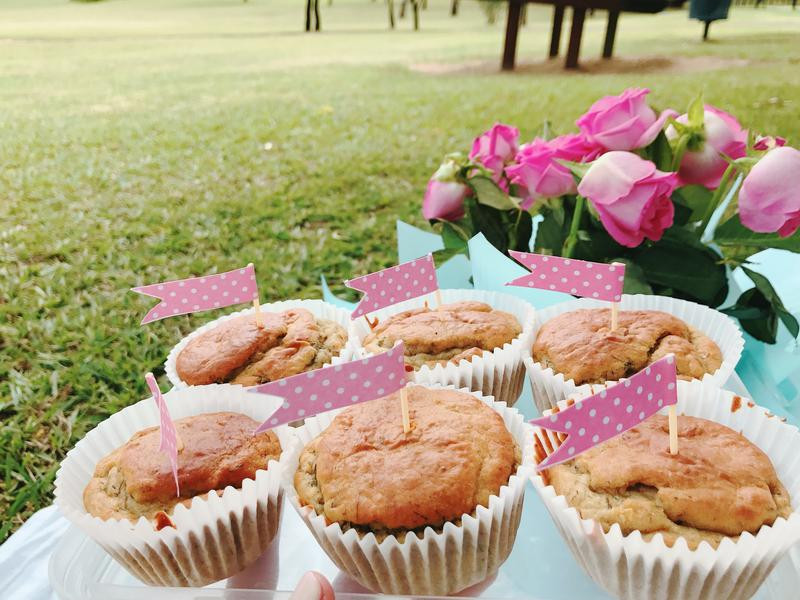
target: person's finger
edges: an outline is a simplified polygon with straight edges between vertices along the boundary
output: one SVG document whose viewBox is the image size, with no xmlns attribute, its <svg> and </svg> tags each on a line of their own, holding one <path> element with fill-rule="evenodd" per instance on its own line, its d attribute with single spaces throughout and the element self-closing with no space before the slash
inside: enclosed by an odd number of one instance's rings
<svg viewBox="0 0 800 600">
<path fill-rule="evenodd" d="M 328 579 L 320 573 L 315 571 L 311 571 L 311 573 L 318 581 L 321 587 L 322 591 L 320 600 L 335 600 L 335 594 L 332 585 Z"/>
<path fill-rule="evenodd" d="M 315 572 L 306 572 L 298 583 L 296 589 L 290 596 L 290 600 L 334 600 L 334 593 L 331 585 L 323 575 Z"/>
</svg>

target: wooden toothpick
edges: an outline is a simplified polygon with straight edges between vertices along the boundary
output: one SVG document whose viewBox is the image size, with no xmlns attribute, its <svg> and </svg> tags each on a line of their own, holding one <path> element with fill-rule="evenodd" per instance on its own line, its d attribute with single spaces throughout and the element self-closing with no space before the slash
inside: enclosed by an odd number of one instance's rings
<svg viewBox="0 0 800 600">
<path fill-rule="evenodd" d="M 671 405 L 669 408 L 668 418 L 669 424 L 669 440 L 670 454 L 675 456 L 678 452 L 678 435 L 677 414 L 675 405 Z"/>
<path fill-rule="evenodd" d="M 612 302 L 611 307 L 611 330 L 612 332 L 616 330 L 618 326 L 618 322 L 619 304 L 618 302 Z"/>
<path fill-rule="evenodd" d="M 401 410 L 402 414 L 403 428 L 405 434 L 409 433 L 411 429 L 410 421 L 408 400 L 407 387 L 403 387 L 400 391 Z"/>
<path fill-rule="evenodd" d="M 442 300 L 441 295 L 441 291 L 437 288 L 435 292 L 435 297 L 437 304 L 437 308 L 441 307 L 443 303 Z"/>
</svg>

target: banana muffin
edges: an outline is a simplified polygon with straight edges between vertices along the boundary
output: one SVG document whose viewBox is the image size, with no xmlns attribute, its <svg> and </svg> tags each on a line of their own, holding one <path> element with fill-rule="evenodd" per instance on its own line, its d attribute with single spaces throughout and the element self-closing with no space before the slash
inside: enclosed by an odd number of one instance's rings
<svg viewBox="0 0 800 600">
<path fill-rule="evenodd" d="M 450 389 L 432 389 L 412 385 L 407 389 L 412 429 L 407 435 L 403 433 L 399 393 L 348 408 L 338 415 L 327 429 L 304 447 L 293 482 L 301 505 L 310 506 L 330 523 L 338 522 L 344 530 L 354 527 L 359 534 L 373 532 L 380 540 L 392 533 L 402 542 L 406 532 L 427 527 L 440 528 L 447 522 L 458 522 L 464 514 L 473 514 L 478 505 L 487 506 L 491 495 L 496 495 L 515 472 L 521 459 L 520 451 L 499 414 L 470 394 Z"/>
<path fill-rule="evenodd" d="M 230 319 L 192 339 L 179 354 L 176 361 L 176 371 L 181 380 L 190 385 L 204 385 L 212 383 L 229 383 L 252 386 L 320 368 L 339 355 L 347 342 L 347 334 L 344 328 L 336 322 L 316 317 L 307 309 L 297 308 L 278 313 L 261 312 L 263 327 L 259 325 L 253 313 Z"/>
<path fill-rule="evenodd" d="M 646 540 L 660 532 L 669 547 L 681 536 L 693 550 L 704 540 L 715 548 L 726 537 L 736 538 L 745 531 L 755 534 L 764 525 L 771 525 L 779 517 L 787 518 L 792 510 L 789 495 L 766 454 L 739 433 L 721 424 L 701 418 L 680 416 L 678 422 L 680 446 L 678 454 L 670 455 L 668 418 L 663 415 L 654 415 L 636 427 L 583 453 L 570 461 L 545 470 L 542 477 L 586 519 L 594 519 L 607 531 L 617 522 L 625 535 L 638 530 Z"/>
<path fill-rule="evenodd" d="M 539 331 L 533 347 L 533 359 L 579 385 L 615 381 L 632 375 L 648 365 L 671 353 L 675 355 L 678 378 L 683 379 L 702 378 L 705 373 L 713 374 L 722 365 L 722 354 L 715 342 L 673 315 L 659 311 L 643 310 L 619 311 L 618 328 L 611 332 L 611 309 L 582 309 L 561 314 L 545 322 Z"/>
<path fill-rule="evenodd" d="M 364 348 L 374 355 L 392 348 L 396 342 L 402 340 L 405 344 L 406 364 L 417 370 L 426 365 L 432 367 L 438 364 L 457 363 L 480 355 L 485 351 L 491 351 L 512 341 L 521 334 L 522 328 L 515 316 L 507 312 L 495 310 L 488 304 L 475 301 L 461 301 L 431 309 L 427 307 L 408 310 L 391 316 L 383 322 L 379 322 L 363 341 Z"/>
<path fill-rule="evenodd" d="M 255 477 L 256 471 L 267 468 L 270 459 L 279 460 L 282 445 L 272 431 L 252 435 L 259 423 L 242 413 L 218 412 L 191 416 L 175 421 L 176 432 L 183 445 L 178 454 L 178 472 L 180 497 L 176 496 L 174 479 L 168 457 L 159 450 L 160 432 L 158 427 L 147 428 L 136 433 L 123 445 L 101 460 L 83 493 L 84 508 L 92 515 L 104 519 L 128 519 L 134 522 L 142 517 L 155 521 L 157 525 L 170 524 L 166 517 L 178 503 L 190 504 L 192 498 L 205 495 L 212 490 L 223 491 L 227 486 L 240 487 L 244 479 Z"/>
</svg>

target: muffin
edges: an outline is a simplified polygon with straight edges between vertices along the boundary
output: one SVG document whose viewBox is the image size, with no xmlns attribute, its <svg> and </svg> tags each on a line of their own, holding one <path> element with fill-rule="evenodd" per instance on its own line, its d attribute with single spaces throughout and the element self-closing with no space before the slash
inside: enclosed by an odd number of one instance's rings
<svg viewBox="0 0 800 600">
<path fill-rule="evenodd" d="M 510 342 L 522 333 L 522 327 L 515 316 L 505 311 L 495 310 L 487 303 L 475 301 L 461 301 L 442 305 L 432 309 L 426 306 L 401 312 L 380 321 L 363 340 L 363 349 L 372 354 L 377 354 L 392 348 L 396 342 L 401 340 L 405 342 L 406 364 L 417 370 L 424 366 L 432 367 L 449 363 L 457 364 L 462 360 L 470 360 L 486 351 L 492 351 Z"/>
<path fill-rule="evenodd" d="M 281 516 L 284 449 L 294 440 L 286 426 L 253 437 L 254 429 L 271 415 L 280 400 L 265 395 L 262 402 L 253 402 L 252 394 L 242 386 L 212 384 L 207 386 L 178 388 L 164 394 L 180 439 L 178 459 L 181 498 L 175 496 L 175 484 L 168 458 L 158 449 L 160 434 L 152 425 L 158 422 L 158 411 L 153 398 L 147 398 L 110 416 L 80 440 L 64 459 L 55 479 L 55 503 L 66 517 L 105 550 L 132 575 L 152 586 L 202 586 L 235 575 L 259 559 L 277 534 Z"/>
<path fill-rule="evenodd" d="M 532 483 L 576 560 L 594 580 L 614 597 L 635 600 L 702 600 L 708 598 L 744 600 L 752 596 L 777 563 L 800 538 L 800 515 L 796 508 L 800 493 L 800 461 L 795 450 L 800 443 L 800 432 L 759 407 L 707 381 L 678 381 L 679 454 L 669 455 L 667 417 L 658 414 L 625 433 L 571 460 L 532 476 Z M 537 461 L 557 447 L 559 435 L 536 427 L 534 431 Z M 561 401 L 558 406 L 563 409 L 569 401 Z"/>
<path fill-rule="evenodd" d="M 253 311 L 226 320 L 192 337 L 179 352 L 175 361 L 175 369 L 181 381 L 190 385 L 202 385 L 227 382 L 247 386 L 253 386 L 319 368 L 329 363 L 343 351 L 347 341 L 347 332 L 341 324 L 331 320 L 317 317 L 305 308 L 296 307 L 280 312 L 261 311 L 262 325 L 258 323 Z"/>
<path fill-rule="evenodd" d="M 714 373 L 722 365 L 722 354 L 716 343 L 704 334 L 673 315 L 661 311 L 641 310 L 623 310 L 619 312 L 618 328 L 611 331 L 611 309 L 580 309 L 560 314 L 542 325 L 535 340 L 532 354 L 534 360 L 574 381 L 576 385 L 602 383 L 629 377 L 650 364 L 671 353 L 675 355 L 678 375 L 681 379 L 702 378 L 705 373 Z"/>
<path fill-rule="evenodd" d="M 239 488 L 244 479 L 253 479 L 257 470 L 267 468 L 270 460 L 279 460 L 282 446 L 274 432 L 268 431 L 254 436 L 253 432 L 260 424 L 246 415 L 228 412 L 216 412 L 192 416 L 174 421 L 177 434 L 183 446 L 178 453 L 178 474 L 180 497 L 176 496 L 174 479 L 169 460 L 165 453 L 159 451 L 160 431 L 158 427 L 151 427 L 137 432 L 125 443 L 99 462 L 83 494 L 84 506 L 91 515 L 104 519 L 128 519 L 135 522 L 141 517 L 156 521 L 157 528 L 170 524 L 167 516 L 178 503 L 189 505 L 193 497 L 206 495 L 211 489 L 220 492 L 229 486 Z"/>
<path fill-rule="evenodd" d="M 516 411 L 464 391 L 411 385 L 407 389 L 412 429 L 407 435 L 403 432 L 399 393 L 350 407 L 334 415 L 320 415 L 305 422 L 287 465 L 297 464 L 293 477 L 287 483 L 287 493 L 322 547 L 337 566 L 374 592 L 428 595 L 453 594 L 488 577 L 504 562 L 512 548 L 521 512 L 524 489 L 519 477 L 524 462 L 530 465 L 532 450 L 529 427 Z"/>
<path fill-rule="evenodd" d="M 593 448 L 572 460 L 544 471 L 544 479 L 580 513 L 582 518 L 596 520 L 607 532 L 615 522 L 625 535 L 638 530 L 646 541 L 659 533 L 670 547 L 680 538 L 685 539 L 689 548 L 694 550 L 703 540 L 716 549 L 723 537 L 737 538 L 745 531 L 755 535 L 763 525 L 772 525 L 778 517 L 788 518 L 792 510 L 788 492 L 780 481 L 768 456 L 739 433 L 723 425 L 705 419 L 683 416 L 678 419 L 679 455 L 669 453 L 669 428 L 667 416 L 656 414 L 632 429 Z"/>
</svg>

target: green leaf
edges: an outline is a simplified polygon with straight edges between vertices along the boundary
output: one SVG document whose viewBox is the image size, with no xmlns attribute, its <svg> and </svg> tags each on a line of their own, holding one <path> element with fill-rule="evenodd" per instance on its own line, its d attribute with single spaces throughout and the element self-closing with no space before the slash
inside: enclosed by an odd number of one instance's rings
<svg viewBox="0 0 800 600">
<path fill-rule="evenodd" d="M 690 127 L 697 128 L 702 128 L 704 125 L 704 105 L 702 93 L 701 93 L 692 101 L 688 108 L 688 123 Z"/>
<path fill-rule="evenodd" d="M 542 208 L 540 213 L 544 217 L 537 227 L 537 233 L 534 245 L 534 251 L 538 253 L 551 254 L 557 255 L 562 247 L 566 238 L 569 227 L 565 219 L 565 212 L 562 204 L 552 207 Z"/>
<path fill-rule="evenodd" d="M 757 233 L 750 230 L 742 224 L 737 213 L 715 229 L 714 240 L 719 246 L 746 246 L 760 248 L 777 248 L 800 253 L 800 231 L 788 237 L 782 237 L 776 233 Z"/>
<path fill-rule="evenodd" d="M 675 290 L 675 295 L 700 302 L 709 306 L 718 306 L 724 299 L 727 294 L 728 284 L 724 266 L 719 263 L 720 258 L 709 248 L 698 242 L 694 235 L 680 228 L 670 228 L 659 242 L 643 248 L 634 254 L 634 260 L 644 271 L 646 279 L 651 285 Z"/>
<path fill-rule="evenodd" d="M 445 249 L 451 249 L 462 250 L 467 247 L 467 241 L 452 224 L 448 222 L 444 222 L 442 225 L 442 230 L 441 234 Z"/>
<path fill-rule="evenodd" d="M 518 216 L 516 227 L 512 228 L 513 235 L 510 240 L 509 247 L 515 250 L 527 252 L 530 251 L 530 241 L 532 234 L 532 216 L 526 211 L 522 211 Z"/>
<path fill-rule="evenodd" d="M 500 189 L 494 181 L 489 178 L 482 176 L 476 176 L 468 180 L 469 185 L 471 186 L 479 203 L 499 210 L 512 210 L 518 208 L 507 194 Z"/>
<path fill-rule="evenodd" d="M 643 269 L 628 258 L 617 257 L 608 262 L 620 262 L 626 264 L 623 292 L 627 294 L 653 294 L 651 286 L 647 283 Z"/>
<path fill-rule="evenodd" d="M 657 136 L 653 143 L 648 148 L 650 160 L 655 163 L 656 167 L 660 170 L 665 171 L 669 171 L 673 160 L 672 150 L 668 140 L 663 130 Z"/>
<path fill-rule="evenodd" d="M 482 232 L 489 242 L 500 251 L 507 255 L 508 247 L 508 239 L 506 231 L 502 223 L 502 216 L 503 212 L 489 206 L 482 205 L 469 197 L 465 202 L 471 218 L 475 230 Z"/>
<path fill-rule="evenodd" d="M 768 279 L 763 275 L 742 265 L 742 269 L 754 283 L 756 287 L 766 299 L 792 336 L 795 338 L 800 334 L 800 325 L 797 320 L 791 313 L 787 311 L 781 299 Z"/>
<path fill-rule="evenodd" d="M 687 208 L 691 211 L 688 222 L 697 221 L 703 217 L 713 196 L 713 192 L 703 186 L 695 185 L 688 185 L 678 189 L 673 193 L 672 198 L 675 202 Z"/>
<path fill-rule="evenodd" d="M 558 162 L 569 169 L 572 173 L 578 180 L 582 179 L 591 166 L 591 164 L 581 163 L 558 159 L 557 158 L 557 162 Z"/>
<path fill-rule="evenodd" d="M 751 288 L 741 294 L 734 306 L 721 310 L 721 312 L 738 318 L 742 328 L 755 338 L 766 343 L 775 344 L 777 336 L 777 316 L 768 300 L 758 288 Z"/>
</svg>

